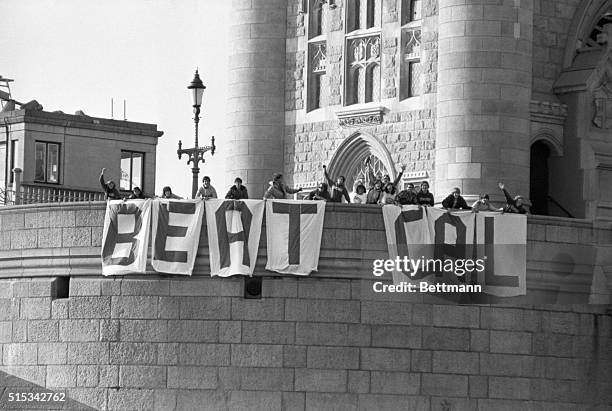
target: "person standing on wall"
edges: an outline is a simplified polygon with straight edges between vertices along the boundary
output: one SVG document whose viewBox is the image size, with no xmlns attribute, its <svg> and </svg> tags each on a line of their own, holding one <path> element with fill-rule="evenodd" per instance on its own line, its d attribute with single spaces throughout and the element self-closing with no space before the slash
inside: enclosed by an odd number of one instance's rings
<svg viewBox="0 0 612 411">
<path fill-rule="evenodd" d="M 202 185 L 199 189 L 196 195 L 197 198 L 201 198 L 205 200 L 207 200 L 211 198 L 217 198 L 217 193 L 214 187 L 210 184 L 211 180 L 209 176 L 204 176 L 202 180 L 203 184 Z"/>
<path fill-rule="evenodd" d="M 286 194 L 293 194 L 302 191 L 302 188 L 291 188 L 287 186 L 284 182 L 283 175 L 280 173 L 275 173 L 268 189 L 265 193 L 263 199 L 286 199 Z"/>
<path fill-rule="evenodd" d="M 329 202 L 336 202 L 340 203 L 343 199 L 346 200 L 346 203 L 351 203 L 350 198 L 347 190 L 345 184 L 345 176 L 340 176 L 334 181 L 329 175 L 326 168 L 326 165 L 323 165 L 324 173 L 325 178 L 332 190 Z"/>
</svg>

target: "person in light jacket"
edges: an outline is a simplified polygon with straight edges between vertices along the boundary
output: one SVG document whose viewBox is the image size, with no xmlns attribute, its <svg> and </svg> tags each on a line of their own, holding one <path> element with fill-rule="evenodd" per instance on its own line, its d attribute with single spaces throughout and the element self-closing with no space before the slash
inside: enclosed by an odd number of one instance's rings
<svg viewBox="0 0 612 411">
<path fill-rule="evenodd" d="M 287 186 L 284 182 L 283 175 L 280 173 L 275 173 L 268 189 L 265 193 L 263 199 L 286 199 L 286 194 L 293 194 L 302 191 L 302 188 L 291 188 Z"/>
</svg>

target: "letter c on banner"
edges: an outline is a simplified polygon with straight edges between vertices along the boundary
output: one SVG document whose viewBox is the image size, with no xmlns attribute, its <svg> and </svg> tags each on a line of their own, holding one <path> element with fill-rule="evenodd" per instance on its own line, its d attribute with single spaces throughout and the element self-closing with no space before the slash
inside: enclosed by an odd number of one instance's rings
<svg viewBox="0 0 612 411">
<path fill-rule="evenodd" d="M 412 210 L 402 211 L 395 221 L 395 229 L 397 248 L 398 256 L 404 256 L 409 257 L 408 244 L 405 228 L 405 224 L 407 223 L 421 220 L 423 217 L 423 208 L 419 208 L 418 210 Z"/>
<path fill-rule="evenodd" d="M 120 204 L 109 204 L 109 212 L 110 222 L 105 242 L 103 246 L 102 255 L 102 259 L 106 265 L 118 265 L 127 266 L 135 262 L 135 251 L 138 247 L 138 241 L 135 237 L 139 234 L 142 227 L 142 219 L 140 207 L 132 203 L 122 203 Z M 127 233 L 119 233 L 119 215 L 134 215 L 134 227 L 133 232 Z M 117 244 L 122 244 L 127 243 L 131 244 L 130 248 L 130 252 L 128 257 L 113 258 L 114 251 Z"/>
</svg>

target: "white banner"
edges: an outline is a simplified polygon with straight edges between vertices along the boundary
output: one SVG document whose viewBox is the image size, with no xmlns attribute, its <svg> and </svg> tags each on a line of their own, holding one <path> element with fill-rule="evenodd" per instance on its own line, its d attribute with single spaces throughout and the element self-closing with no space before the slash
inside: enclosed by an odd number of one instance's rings
<svg viewBox="0 0 612 411">
<path fill-rule="evenodd" d="M 405 264 L 406 271 L 393 270 L 393 279 L 395 284 L 425 281 L 432 284 L 465 285 L 480 285 L 484 293 L 504 297 L 518 296 L 526 294 L 526 216 L 518 214 L 452 212 L 430 207 L 406 206 L 402 208 L 388 205 L 382 208 L 390 259 L 394 260 L 408 258 L 412 264 Z"/>
<path fill-rule="evenodd" d="M 196 257 L 204 212 L 204 202 L 200 200 L 183 200 L 155 199 L 152 206 L 153 223 L 152 230 L 152 266 L 155 271 L 166 273 L 191 275 Z"/>
<path fill-rule="evenodd" d="M 107 201 L 107 205 L 103 232 L 102 247 L 102 275 L 118 275 L 132 273 L 144 273 L 146 269 L 147 250 L 151 217 L 151 199 L 145 200 L 132 200 L 127 202 L 120 200 Z"/>
<path fill-rule="evenodd" d="M 386 235 L 389 252 L 389 258 L 395 261 L 398 257 L 402 258 L 405 256 L 412 259 L 429 258 L 433 258 L 433 242 L 434 234 L 431 227 L 428 223 L 426 216 L 426 208 L 415 205 L 407 205 L 400 207 L 392 205 L 384 205 L 382 209 Z M 415 280 L 423 275 L 422 270 L 404 272 L 393 269 L 393 284 L 398 284 L 404 281 L 409 282 Z"/>
<path fill-rule="evenodd" d="M 264 209 L 264 200 L 230 200 L 213 199 L 205 201 L 211 271 L 211 275 L 225 277 L 238 274 L 252 275 L 256 263 Z"/>
<path fill-rule="evenodd" d="M 325 207 L 325 201 L 268 200 L 266 206 L 267 262 L 266 266 L 267 270 L 296 275 L 307 275 L 313 271 L 317 271 L 323 226 Z"/>
</svg>

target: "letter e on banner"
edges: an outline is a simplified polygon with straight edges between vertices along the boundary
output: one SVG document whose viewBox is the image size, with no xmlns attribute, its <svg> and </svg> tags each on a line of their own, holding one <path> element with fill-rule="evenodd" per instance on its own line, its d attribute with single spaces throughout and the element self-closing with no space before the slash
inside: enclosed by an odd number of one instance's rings
<svg viewBox="0 0 612 411">
<path fill-rule="evenodd" d="M 198 200 L 183 200 L 179 201 L 162 199 L 153 201 L 153 251 L 152 266 L 156 271 L 175 274 L 191 275 L 193 268 L 198 248 L 204 209 L 203 202 Z"/>
<path fill-rule="evenodd" d="M 149 236 L 151 200 L 135 200 L 127 202 L 119 200 L 114 200 L 107 202 L 102 244 L 102 269 L 103 275 L 112 275 L 134 273 L 144 273 L 146 269 L 146 264 L 148 241 Z"/>
</svg>

